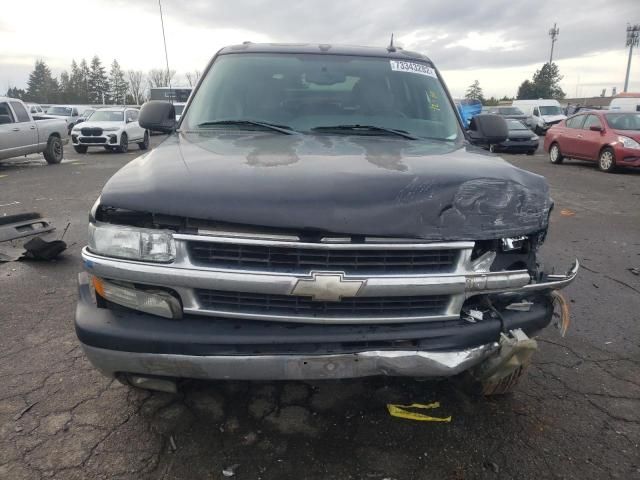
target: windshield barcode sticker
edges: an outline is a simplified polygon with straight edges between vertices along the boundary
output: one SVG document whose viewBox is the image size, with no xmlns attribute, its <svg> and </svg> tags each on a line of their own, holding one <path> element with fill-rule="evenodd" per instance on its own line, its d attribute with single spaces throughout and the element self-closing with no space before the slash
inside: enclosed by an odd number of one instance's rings
<svg viewBox="0 0 640 480">
<path fill-rule="evenodd" d="M 415 73 L 432 77 L 437 78 L 437 76 L 434 69 L 423 64 L 411 62 L 402 61 L 394 60 L 390 60 L 390 63 L 392 71 L 397 71 Z"/>
</svg>

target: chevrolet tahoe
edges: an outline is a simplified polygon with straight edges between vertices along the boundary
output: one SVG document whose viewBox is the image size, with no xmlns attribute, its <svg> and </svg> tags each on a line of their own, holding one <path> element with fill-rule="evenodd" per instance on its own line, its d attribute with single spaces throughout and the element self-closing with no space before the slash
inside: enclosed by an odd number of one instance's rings
<svg viewBox="0 0 640 480">
<path fill-rule="evenodd" d="M 133 386 L 174 392 L 180 378 L 265 380 L 284 379 L 330 379 L 385 375 L 427 378 L 465 375 L 485 394 L 505 393 L 517 383 L 536 348 L 535 336 L 552 323 L 555 302 L 563 302 L 557 291 L 572 282 L 578 271 L 577 259 L 564 275 L 541 269 L 537 253 L 546 236 L 553 204 L 545 178 L 516 167 L 480 148 L 507 139 L 505 120 L 495 115 L 477 115 L 467 132 L 438 70 L 426 56 L 396 48 L 343 47 L 331 45 L 282 45 L 246 43 L 222 49 L 213 57 L 177 123 L 171 103 L 151 100 L 141 110 L 139 122 L 144 129 L 169 133 L 161 145 L 126 165 L 107 182 L 90 213 L 89 241 L 82 253 L 85 271 L 79 275 L 79 298 L 75 321 L 77 335 L 90 362 L 104 373 Z M 561 324 L 566 329 L 568 320 L 564 303 Z"/>
</svg>

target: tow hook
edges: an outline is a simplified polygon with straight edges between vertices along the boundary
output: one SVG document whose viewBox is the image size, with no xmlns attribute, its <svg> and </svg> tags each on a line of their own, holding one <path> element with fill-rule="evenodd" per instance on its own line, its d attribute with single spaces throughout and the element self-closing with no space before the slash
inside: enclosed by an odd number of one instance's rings
<svg viewBox="0 0 640 480">
<path fill-rule="evenodd" d="M 527 367 L 533 354 L 537 349 L 537 342 L 533 339 L 528 337 L 521 328 L 515 330 L 511 330 L 508 334 L 502 333 L 499 343 L 499 350 L 496 354 L 489 358 L 475 369 L 473 376 L 482 383 L 484 390 L 492 390 L 504 380 L 521 370 Z"/>
</svg>

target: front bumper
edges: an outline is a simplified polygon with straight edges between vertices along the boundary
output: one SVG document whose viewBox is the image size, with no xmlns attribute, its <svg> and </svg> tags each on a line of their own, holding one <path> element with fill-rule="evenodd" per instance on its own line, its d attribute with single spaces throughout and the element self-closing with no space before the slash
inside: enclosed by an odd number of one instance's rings
<svg viewBox="0 0 640 480">
<path fill-rule="evenodd" d="M 620 166 L 633 167 L 640 167 L 640 150 L 634 149 L 618 146 L 615 150 L 616 163 Z"/>
<path fill-rule="evenodd" d="M 76 133 L 72 132 L 71 137 L 73 146 L 85 146 L 89 147 L 94 146 L 118 146 L 119 144 L 121 132 L 117 131 L 109 132 L 108 131 L 99 136 L 84 136 L 80 133 Z"/>
<path fill-rule="evenodd" d="M 525 152 L 538 150 L 537 149 L 539 145 L 539 140 L 514 141 L 508 140 L 494 146 L 494 151 L 519 152 Z"/>
</svg>

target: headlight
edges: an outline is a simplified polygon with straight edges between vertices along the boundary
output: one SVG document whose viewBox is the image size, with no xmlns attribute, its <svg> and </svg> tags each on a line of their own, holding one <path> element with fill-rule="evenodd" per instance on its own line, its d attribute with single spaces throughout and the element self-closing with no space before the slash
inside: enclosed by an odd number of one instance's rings
<svg viewBox="0 0 640 480">
<path fill-rule="evenodd" d="M 166 263 L 174 260 L 176 251 L 174 239 L 171 232 L 167 231 L 101 224 L 89 223 L 89 250 L 96 254 L 112 257 L 144 261 Z"/>
<path fill-rule="evenodd" d="M 117 131 L 121 129 L 118 127 L 107 127 L 102 129 L 104 130 L 102 131 Z"/>
<path fill-rule="evenodd" d="M 537 140 L 540 138 L 536 135 L 532 135 L 534 136 L 531 136 L 530 140 Z"/>
<path fill-rule="evenodd" d="M 633 139 L 625 136 L 618 136 L 618 141 L 623 144 L 624 147 L 634 149 L 640 149 L 640 143 Z"/>
</svg>

